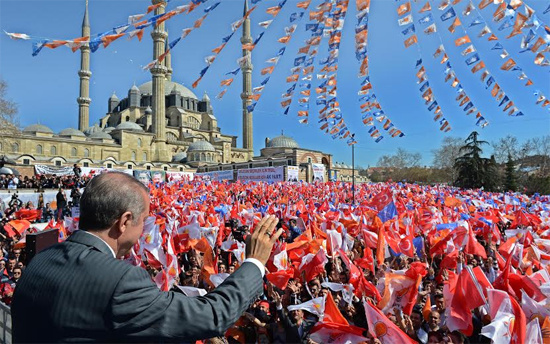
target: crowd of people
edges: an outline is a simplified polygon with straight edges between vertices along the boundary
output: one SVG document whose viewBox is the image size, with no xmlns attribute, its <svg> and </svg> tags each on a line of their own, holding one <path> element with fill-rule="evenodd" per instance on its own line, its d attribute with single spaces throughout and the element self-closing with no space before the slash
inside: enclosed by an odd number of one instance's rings
<svg viewBox="0 0 550 344">
<path fill-rule="evenodd" d="M 190 296 L 203 295 L 217 286 L 243 263 L 245 243 L 264 214 L 275 215 L 284 231 L 266 266 L 264 293 L 222 337 L 204 340 L 209 343 L 489 343 L 550 342 L 550 200 L 550 196 L 492 193 L 476 190 L 463 190 L 446 186 L 425 186 L 397 183 L 363 184 L 353 193 L 350 183 L 227 183 L 195 180 L 170 184 L 150 185 L 151 212 L 140 240 L 126 260 L 147 270 L 160 289 L 182 292 Z M 9 304 L 11 295 L 24 268 L 20 240 L 24 233 L 6 237 L 2 243 L 0 267 L 4 271 L 0 291 L 3 302 Z M 60 240 L 64 240 L 78 226 L 77 219 L 68 217 L 63 221 L 51 222 L 50 227 L 60 228 Z"/>
<path fill-rule="evenodd" d="M 37 174 L 30 177 L 26 176 L 23 177 L 10 174 L 11 175 L 0 175 L 0 190 L 5 189 L 9 190 L 30 189 L 40 190 L 65 188 L 66 189 L 70 189 L 75 187 L 80 188 L 85 187 L 90 178 L 89 176 L 65 175 L 61 176 L 51 175 Z"/>
</svg>

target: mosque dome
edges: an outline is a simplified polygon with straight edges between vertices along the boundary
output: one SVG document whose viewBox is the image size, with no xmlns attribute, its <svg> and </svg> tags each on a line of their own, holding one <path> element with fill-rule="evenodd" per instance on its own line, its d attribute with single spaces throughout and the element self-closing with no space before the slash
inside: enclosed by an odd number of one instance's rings
<svg viewBox="0 0 550 344">
<path fill-rule="evenodd" d="M 184 152 L 179 152 L 172 156 L 172 162 L 183 162 L 181 161 L 187 158 L 187 154 Z"/>
<path fill-rule="evenodd" d="M 180 84 L 171 81 L 165 80 L 165 95 L 169 95 L 174 89 L 179 92 L 181 96 L 196 99 L 198 100 L 198 97 L 190 90 L 186 87 Z M 139 90 L 142 95 L 147 94 L 152 94 L 152 81 L 149 81 L 139 86 Z"/>
<path fill-rule="evenodd" d="M 86 135 L 82 132 L 76 129 L 72 128 L 66 128 L 59 132 L 58 136 L 67 137 L 74 136 L 85 137 Z"/>
<path fill-rule="evenodd" d="M 202 101 L 209 101 L 207 102 L 211 101 L 210 98 L 206 92 L 206 90 L 203 96 Z"/>
<path fill-rule="evenodd" d="M 197 141 L 190 144 L 188 148 L 188 152 L 197 151 L 215 151 L 215 150 L 214 146 L 210 143 L 204 140 L 200 140 L 202 141 Z"/>
<path fill-rule="evenodd" d="M 34 124 L 26 127 L 23 131 L 23 133 L 29 134 L 40 133 L 44 133 L 53 134 L 53 132 L 49 127 L 39 124 Z"/>
<path fill-rule="evenodd" d="M 151 115 L 153 112 L 151 107 L 149 105 L 145 110 L 145 115 Z"/>
<path fill-rule="evenodd" d="M 340 164 L 336 163 L 334 164 L 334 168 L 342 168 L 342 166 Z"/>
<path fill-rule="evenodd" d="M 299 148 L 299 146 L 295 140 L 290 137 L 282 135 L 279 136 L 267 141 L 266 146 L 266 148 Z"/>
<path fill-rule="evenodd" d="M 107 132 L 101 131 L 97 131 L 89 135 L 89 138 L 94 139 L 112 139 L 111 134 L 110 136 Z"/>
<path fill-rule="evenodd" d="M 105 127 L 103 130 L 104 132 L 109 134 L 111 132 L 116 128 L 113 127 Z"/>
<path fill-rule="evenodd" d="M 118 101 L 119 99 L 114 92 L 113 93 L 110 98 L 111 101 Z"/>
<path fill-rule="evenodd" d="M 143 128 L 139 125 L 137 123 L 131 122 L 127 121 L 129 122 L 123 122 L 116 126 L 118 127 L 114 128 L 117 130 L 128 130 L 139 131 L 143 131 Z"/>
</svg>

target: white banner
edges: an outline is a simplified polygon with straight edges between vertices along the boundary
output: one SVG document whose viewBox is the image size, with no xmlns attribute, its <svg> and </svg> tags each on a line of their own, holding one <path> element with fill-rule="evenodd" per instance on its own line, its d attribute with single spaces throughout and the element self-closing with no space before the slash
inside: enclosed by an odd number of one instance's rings
<svg viewBox="0 0 550 344">
<path fill-rule="evenodd" d="M 227 171 L 216 171 L 200 173 L 196 173 L 195 175 L 204 179 L 205 180 L 213 180 L 218 181 L 229 180 L 233 180 L 233 173 L 232 169 Z"/>
<path fill-rule="evenodd" d="M 183 180 L 192 181 L 194 177 L 194 173 L 190 172 L 166 172 L 166 181 L 169 182 L 176 182 L 181 181 Z"/>
<path fill-rule="evenodd" d="M 313 181 L 316 182 L 316 181 L 323 182 L 325 181 L 325 165 L 323 164 L 317 164 L 313 163 L 312 165 L 313 171 Z"/>
<path fill-rule="evenodd" d="M 298 182 L 299 180 L 299 167 L 295 166 L 287 166 L 287 181 L 294 182 Z"/>
<path fill-rule="evenodd" d="M 264 167 L 260 168 L 241 169 L 237 170 L 238 174 L 237 180 L 250 181 L 275 182 L 279 182 L 284 180 L 284 167 Z"/>
<path fill-rule="evenodd" d="M 74 175 L 73 168 L 74 167 L 65 166 L 61 167 L 61 166 L 39 165 L 34 165 L 36 174 L 55 175 L 59 176 Z"/>
</svg>

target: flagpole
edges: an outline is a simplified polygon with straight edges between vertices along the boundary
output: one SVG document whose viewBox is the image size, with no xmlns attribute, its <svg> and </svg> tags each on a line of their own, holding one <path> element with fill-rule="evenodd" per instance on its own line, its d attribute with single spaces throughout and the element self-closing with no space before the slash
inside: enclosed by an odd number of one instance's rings
<svg viewBox="0 0 550 344">
<path fill-rule="evenodd" d="M 352 196 L 353 194 L 352 205 L 356 204 L 355 203 L 355 171 L 354 154 L 354 150 L 355 144 L 353 144 L 352 147 Z"/>
</svg>

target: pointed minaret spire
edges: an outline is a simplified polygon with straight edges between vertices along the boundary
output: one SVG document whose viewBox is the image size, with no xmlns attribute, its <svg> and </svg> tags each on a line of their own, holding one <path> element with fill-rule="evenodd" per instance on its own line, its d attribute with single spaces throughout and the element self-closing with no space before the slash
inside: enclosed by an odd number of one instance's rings
<svg viewBox="0 0 550 344">
<path fill-rule="evenodd" d="M 241 95 L 243 110 L 243 148 L 247 150 L 249 154 L 249 159 L 252 159 L 253 155 L 253 116 L 252 112 L 248 112 L 247 107 L 253 103 L 250 97 L 252 94 L 252 74 L 253 66 L 251 62 L 251 52 L 243 48 L 243 57 L 248 56 L 248 58 L 241 67 L 243 78 L 243 91 Z M 243 44 L 252 43 L 252 40 L 250 26 L 250 20 L 247 16 L 242 26 L 242 34 L 241 43 Z M 244 7 L 243 16 L 248 12 L 248 0 L 244 0 Z"/>
<path fill-rule="evenodd" d="M 168 51 L 167 55 L 165 57 L 164 62 L 166 69 L 166 75 L 165 77 L 167 81 L 171 81 L 172 77 L 172 73 L 173 71 L 171 65 L 171 50 L 169 50 L 168 30 L 166 30 L 167 34 L 167 37 L 165 43 L 165 51 Z"/>
<path fill-rule="evenodd" d="M 89 82 L 92 74 L 90 70 L 90 51 L 89 44 L 87 42 L 81 46 L 81 66 L 78 72 L 80 79 L 80 92 L 77 101 L 79 105 L 79 119 L 78 130 L 83 131 L 89 127 L 89 107 L 91 100 L 89 97 Z M 85 12 L 82 25 L 82 37 L 90 37 L 90 28 L 88 12 L 88 0 L 85 1 Z"/>
</svg>

